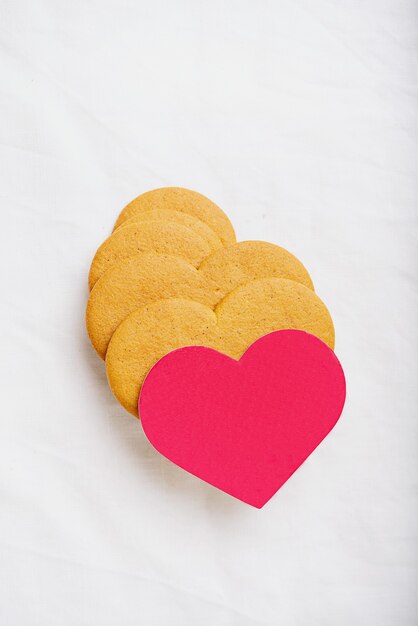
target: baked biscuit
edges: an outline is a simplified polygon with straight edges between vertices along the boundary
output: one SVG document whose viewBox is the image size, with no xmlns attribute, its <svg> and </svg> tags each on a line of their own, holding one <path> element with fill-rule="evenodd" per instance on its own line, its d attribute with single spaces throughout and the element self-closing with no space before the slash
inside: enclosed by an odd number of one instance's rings
<svg viewBox="0 0 418 626">
<path fill-rule="evenodd" d="M 115 229 L 119 226 L 126 220 L 144 212 L 155 209 L 167 209 L 179 211 L 196 217 L 208 225 L 219 237 L 224 245 L 233 244 L 236 240 L 235 232 L 230 221 L 226 215 L 216 204 L 200 193 L 190 190 L 178 187 L 165 187 L 149 191 L 139 196 L 129 203 L 121 212 L 115 224 Z"/>
<path fill-rule="evenodd" d="M 91 264 L 89 275 L 89 286 L 91 290 L 99 278 L 117 262 L 139 253 L 147 252 L 177 256 L 197 267 L 212 250 L 207 241 L 194 231 L 187 227 L 173 222 L 157 221 L 145 221 L 143 222 L 131 222 L 118 228 L 98 249 Z"/>
</svg>

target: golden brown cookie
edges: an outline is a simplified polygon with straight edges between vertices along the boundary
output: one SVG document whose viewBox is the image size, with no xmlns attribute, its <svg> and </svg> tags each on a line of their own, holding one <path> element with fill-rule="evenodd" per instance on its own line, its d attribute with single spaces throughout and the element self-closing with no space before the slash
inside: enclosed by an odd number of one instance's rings
<svg viewBox="0 0 418 626">
<path fill-rule="evenodd" d="M 202 273 L 218 285 L 223 295 L 225 295 L 240 285 L 245 284 L 253 280 L 272 277 L 289 279 L 300 283 L 313 290 L 313 283 L 304 265 L 292 254 L 283 248 L 273 244 L 262 241 L 244 241 L 216 251 L 203 261 L 199 268 Z"/>
<path fill-rule="evenodd" d="M 289 328 L 304 330 L 317 336 L 333 349 L 334 343 L 334 330 L 332 320 L 326 307 L 313 291 L 298 283 L 283 279 L 270 278 L 253 282 L 237 288 L 225 297 L 213 311 L 210 307 L 184 299 L 168 299 L 152 303 L 132 313 L 119 325 L 110 342 L 106 358 L 106 366 L 109 383 L 116 398 L 132 415 L 137 415 L 137 405 L 140 389 L 147 373 L 160 358 L 174 349 L 191 345 L 202 345 L 214 348 L 234 358 L 239 358 L 256 339 L 272 331 Z"/>
<path fill-rule="evenodd" d="M 184 297 L 214 307 L 220 298 L 219 290 L 192 265 L 174 256 L 142 253 L 118 262 L 98 280 L 90 293 L 86 314 L 87 331 L 94 348 L 101 357 L 105 357 L 107 347 L 113 333 L 126 316 L 149 303 L 163 298 Z"/>
<path fill-rule="evenodd" d="M 333 321 L 327 308 L 323 302 L 312 290 L 297 282 L 285 279 L 267 278 L 242 285 L 227 295 L 216 307 L 216 313 L 218 321 L 219 334 L 218 338 L 220 351 L 223 345 L 228 346 L 228 353 L 235 358 L 239 357 L 251 343 L 261 336 L 276 330 L 287 329 L 294 329 L 303 330 L 316 336 L 333 349 L 335 341 Z"/>
<path fill-rule="evenodd" d="M 209 255 L 211 249 L 207 241 L 194 231 L 182 225 L 173 222 L 157 221 L 146 221 L 144 222 L 133 222 L 119 228 L 98 248 L 91 265 L 89 275 L 89 288 L 91 289 L 100 277 L 117 262 L 139 253 L 149 252 L 177 256 L 187 261 L 197 268 L 203 259 Z"/>
<path fill-rule="evenodd" d="M 140 213 L 124 221 L 114 232 L 134 222 L 157 221 L 174 222 L 186 227 L 194 231 L 207 241 L 210 247 L 211 251 L 214 251 L 224 246 L 223 245 L 218 235 L 206 224 L 199 219 L 189 214 L 167 209 L 155 209 Z"/>
<path fill-rule="evenodd" d="M 160 358 L 172 350 L 189 345 L 209 345 L 217 323 L 216 315 L 212 309 L 195 301 L 179 299 L 169 299 L 155 302 L 130 314 L 119 326 L 113 335 L 108 347 L 106 359 L 106 367 L 109 384 L 116 398 L 133 415 L 138 415 L 137 406 L 140 388 L 147 373 Z"/>
<path fill-rule="evenodd" d="M 201 194 L 190 190 L 178 187 L 166 187 L 153 190 L 140 195 L 131 202 L 123 209 L 118 218 L 115 225 L 115 229 L 119 226 L 126 220 L 146 211 L 157 209 L 166 209 L 178 211 L 186 213 L 196 217 L 208 225 L 219 237 L 224 245 L 228 245 L 236 241 L 236 237 L 231 223 L 225 213 L 213 202 Z"/>
</svg>

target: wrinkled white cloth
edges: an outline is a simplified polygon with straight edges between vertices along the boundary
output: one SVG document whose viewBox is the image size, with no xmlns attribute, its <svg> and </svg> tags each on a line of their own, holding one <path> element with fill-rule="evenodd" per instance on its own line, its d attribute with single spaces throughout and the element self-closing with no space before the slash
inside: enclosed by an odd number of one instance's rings
<svg viewBox="0 0 418 626">
<path fill-rule="evenodd" d="M 4 626 L 328 626 L 411 626 L 416 623 L 417 543 L 417 330 L 414 318 L 417 306 L 417 142 L 416 3 L 412 0 L 319 1 L 124 0 L 12 0 L 0 8 L 0 109 L 1 278 L 0 543 L 0 623 Z M 84 326 L 88 267 L 93 254 L 125 204 L 141 192 L 164 185 L 186 186 L 208 195 L 229 213 L 240 239 L 263 239 L 287 247 L 304 262 L 335 320 L 338 355 L 346 371 L 349 395 L 342 419 L 333 432 L 263 510 L 255 510 L 198 481 L 157 455 L 147 442 L 138 423 L 116 403 L 106 383 L 104 367 L 89 345 Z"/>
</svg>

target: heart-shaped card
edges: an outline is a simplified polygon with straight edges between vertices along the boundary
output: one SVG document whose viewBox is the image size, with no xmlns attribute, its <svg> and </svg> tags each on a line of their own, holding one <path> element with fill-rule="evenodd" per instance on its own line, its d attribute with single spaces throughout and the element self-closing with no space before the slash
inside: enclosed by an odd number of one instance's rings
<svg viewBox="0 0 418 626">
<path fill-rule="evenodd" d="M 333 428 L 341 414 L 345 399 L 345 380 L 342 368 L 333 351 L 315 336 L 299 330 L 280 330 L 264 336 L 251 345 L 239 361 L 207 347 L 187 347 L 170 352 L 153 367 L 146 378 L 139 399 L 139 411 L 145 433 L 152 445 L 164 456 L 182 468 L 203 480 L 250 505 L 261 508 L 289 478 Z"/>
</svg>

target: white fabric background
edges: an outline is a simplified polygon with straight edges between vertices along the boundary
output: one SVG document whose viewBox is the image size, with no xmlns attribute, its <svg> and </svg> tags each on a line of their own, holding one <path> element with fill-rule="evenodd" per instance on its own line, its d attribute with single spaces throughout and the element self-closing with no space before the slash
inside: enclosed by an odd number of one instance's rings
<svg viewBox="0 0 418 626">
<path fill-rule="evenodd" d="M 1 330 L 0 547 L 0 623 L 4 626 L 230 626 L 274 625 L 297 626 L 412 626 L 416 621 L 417 344 L 418 335 L 414 319 L 417 303 L 417 75 L 415 65 L 418 8 L 413 0 L 153 1 L 133 0 L 1 0 L 0 31 Z M 198 481 L 157 456 L 134 421 L 114 400 L 106 384 L 103 365 L 90 348 L 84 327 L 87 273 L 94 249 L 107 236 L 120 209 L 138 193 L 163 185 L 181 185 L 201 191 L 219 203 L 231 217 L 240 239 L 267 239 L 289 248 L 306 264 L 336 323 L 337 353 L 347 372 L 348 398 L 343 417 L 333 433 L 263 510 L 254 510 Z"/>
</svg>

